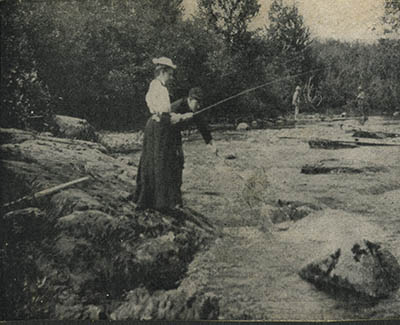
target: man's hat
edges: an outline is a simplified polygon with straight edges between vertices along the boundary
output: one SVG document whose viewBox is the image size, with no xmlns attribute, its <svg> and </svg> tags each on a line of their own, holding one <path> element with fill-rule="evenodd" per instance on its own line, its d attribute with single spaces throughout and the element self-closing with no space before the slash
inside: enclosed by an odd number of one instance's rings
<svg viewBox="0 0 400 325">
<path fill-rule="evenodd" d="M 161 57 L 159 58 L 155 58 L 151 61 L 155 64 L 158 65 L 162 65 L 167 66 L 171 68 L 176 69 L 177 67 L 178 66 L 174 65 L 171 59 L 165 57 Z"/>
<path fill-rule="evenodd" d="M 190 89 L 189 93 L 189 97 L 190 97 L 199 101 L 202 100 L 203 96 L 203 93 L 201 88 L 200 87 L 196 87 L 191 89 Z"/>
<path fill-rule="evenodd" d="M 301 88 L 302 87 L 298 86 L 297 85 L 296 90 L 301 90 Z"/>
</svg>

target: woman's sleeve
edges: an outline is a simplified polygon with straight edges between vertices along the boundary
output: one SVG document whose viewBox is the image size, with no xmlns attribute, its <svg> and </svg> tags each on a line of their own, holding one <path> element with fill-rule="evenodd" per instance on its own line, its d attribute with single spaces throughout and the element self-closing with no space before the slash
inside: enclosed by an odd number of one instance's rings
<svg viewBox="0 0 400 325">
<path fill-rule="evenodd" d="M 162 85 L 159 81 L 153 80 L 150 84 L 149 89 L 146 95 L 146 102 L 149 109 L 152 114 L 161 113 L 169 113 L 171 109 L 169 94 L 167 88 Z"/>
</svg>

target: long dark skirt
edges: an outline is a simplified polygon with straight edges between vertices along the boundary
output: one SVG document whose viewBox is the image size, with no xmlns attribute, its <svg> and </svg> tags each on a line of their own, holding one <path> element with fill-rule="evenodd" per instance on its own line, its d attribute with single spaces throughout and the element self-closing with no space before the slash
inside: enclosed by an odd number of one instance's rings
<svg viewBox="0 0 400 325">
<path fill-rule="evenodd" d="M 136 178 L 136 188 L 135 199 L 136 203 L 139 208 L 151 208 L 159 210 L 171 208 L 182 204 L 181 190 L 183 162 L 182 149 L 179 139 L 180 135 L 179 131 L 170 123 L 170 118 L 169 114 L 162 114 L 160 121 L 158 122 L 150 118 L 145 127 L 142 153 Z"/>
</svg>

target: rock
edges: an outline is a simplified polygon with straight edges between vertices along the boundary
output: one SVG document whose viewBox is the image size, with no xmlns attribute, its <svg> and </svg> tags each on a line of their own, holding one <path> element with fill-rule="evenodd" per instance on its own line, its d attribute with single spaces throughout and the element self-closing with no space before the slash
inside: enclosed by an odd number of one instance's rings
<svg viewBox="0 0 400 325">
<path fill-rule="evenodd" d="M 23 142 L 27 140 L 33 140 L 35 137 L 34 133 L 17 129 L 9 128 L 0 128 L 0 144 L 9 143 L 10 143 L 14 144 Z"/>
<path fill-rule="evenodd" d="M 82 190 L 78 189 L 68 189 L 56 194 L 51 198 L 50 203 L 50 213 L 49 215 L 55 219 L 65 216 L 72 213 L 74 211 L 97 210 L 101 209 L 102 206 L 100 202 L 87 193 Z"/>
<path fill-rule="evenodd" d="M 254 120 L 254 121 L 251 122 L 251 127 L 253 128 L 257 128 L 259 124 L 258 123 L 258 122 Z"/>
<path fill-rule="evenodd" d="M 309 143 L 310 148 L 317 149 L 345 149 L 349 148 L 350 149 L 356 148 L 359 146 L 355 143 L 346 142 L 342 141 L 322 140 L 311 140 L 307 143 Z"/>
<path fill-rule="evenodd" d="M 87 305 L 83 313 L 83 319 L 98 320 L 105 319 L 105 315 L 102 307 L 94 305 Z"/>
<path fill-rule="evenodd" d="M 187 208 L 178 213 L 163 213 L 151 210 L 137 211 L 129 196 L 134 190 L 134 177 L 136 169 L 99 150 L 102 145 L 92 142 L 44 136 L 29 132 L 8 129 L 0 132 L 0 136 L 6 143 L 0 146 L 2 158 L 2 173 L 8 182 L 0 182 L 0 193 L 10 193 L 0 199 L 5 203 L 83 176 L 90 176 L 91 181 L 60 192 L 35 203 L 39 208 L 31 208 L 10 212 L 1 226 L 10 230 L 7 234 L 8 245 L 7 254 L 14 259 L 5 263 L 9 271 L 21 266 L 16 275 L 18 282 L 13 282 L 14 275 L 7 271 L 8 291 L 20 290 L 23 286 L 33 287 L 45 279 L 44 286 L 38 291 L 41 297 L 51 297 L 42 304 L 28 297 L 17 306 L 25 318 L 77 319 L 102 317 L 99 308 L 104 307 L 104 311 L 114 310 L 116 302 L 121 300 L 124 292 L 143 286 L 152 291 L 177 288 L 186 275 L 187 268 L 197 252 L 216 236 L 217 231 L 207 217 Z M 176 304 L 189 302 L 189 298 L 176 298 Z M 175 305 L 176 312 L 187 307 Z M 31 270 L 28 280 L 25 274 L 26 269 Z M 61 293 L 68 289 L 65 298 Z M 204 307 L 210 300 L 204 299 Z M 21 249 L 22 243 L 27 248 Z M 33 277 L 37 272 L 38 278 Z"/>
<path fill-rule="evenodd" d="M 130 153 L 140 151 L 142 146 L 143 138 L 143 131 L 139 131 L 134 133 L 133 132 L 129 133 L 104 133 L 99 135 L 98 141 L 107 148 L 110 153 Z"/>
<path fill-rule="evenodd" d="M 60 115 L 55 115 L 54 121 L 58 128 L 58 136 L 74 139 L 84 140 L 96 142 L 97 140 L 97 136 L 95 130 L 85 119 L 81 119 L 68 116 Z"/>
<path fill-rule="evenodd" d="M 397 111 L 393 113 L 393 117 L 395 118 L 399 118 L 400 116 L 400 111 Z"/>
<path fill-rule="evenodd" d="M 41 240 L 41 233 L 46 230 L 51 226 L 46 218 L 45 214 L 41 209 L 29 207 L 27 208 L 11 211 L 6 214 L 2 217 L 2 222 L 1 227 L 6 231 L 5 233 L 7 240 L 13 241 L 24 240 Z M 9 238 L 9 234 L 11 235 Z"/>
<path fill-rule="evenodd" d="M 249 130 L 250 128 L 248 124 L 243 122 L 241 123 L 239 123 L 236 129 L 237 130 Z"/>
<path fill-rule="evenodd" d="M 40 136 L 51 137 L 55 136 L 54 135 L 53 133 L 49 132 L 42 132 L 41 131 Z"/>
<path fill-rule="evenodd" d="M 305 206 L 301 206 L 294 209 L 295 210 L 292 216 L 291 215 L 291 220 L 295 221 L 303 218 L 316 211 L 315 210 L 309 206 L 303 205 Z"/>
<path fill-rule="evenodd" d="M 236 155 L 234 154 L 229 154 L 225 156 L 225 159 L 231 160 L 236 159 Z"/>
<path fill-rule="evenodd" d="M 268 127 L 272 127 L 276 124 L 272 121 L 267 120 L 265 121 L 264 122 L 264 126 L 268 128 Z"/>
<path fill-rule="evenodd" d="M 353 133 L 352 137 L 363 138 L 382 139 L 389 138 L 395 138 L 400 136 L 400 134 L 383 132 L 373 132 L 358 130 L 357 130 Z"/>
<path fill-rule="evenodd" d="M 95 210 L 89 210 L 87 211 L 75 211 L 68 215 L 59 218 L 56 225 L 56 229 L 60 229 L 64 233 L 70 234 L 75 237 L 89 238 L 97 235 L 101 235 L 102 230 L 107 228 L 110 232 L 117 227 L 117 220 L 111 216 L 101 211 Z"/>
<path fill-rule="evenodd" d="M 351 174 L 370 173 L 385 172 L 387 169 L 383 166 L 375 165 L 368 162 L 348 160 L 342 159 L 330 159 L 328 160 L 322 160 L 315 164 L 307 164 L 302 167 L 301 173 L 310 175 L 321 174 L 343 174 L 341 173 Z"/>
<path fill-rule="evenodd" d="M 263 204 L 259 209 L 259 214 L 263 219 L 270 220 L 274 224 L 289 223 L 292 221 L 296 221 L 301 219 L 313 212 L 316 210 L 306 205 L 301 206 L 297 206 L 288 204 L 289 205 L 283 204 L 282 206 L 276 207 L 267 204 Z"/>
<path fill-rule="evenodd" d="M 113 312 L 110 318 L 113 320 L 125 320 L 129 319 L 136 320 L 208 320 L 217 319 L 219 314 L 219 300 L 215 295 L 208 293 L 198 293 L 193 295 L 182 290 L 157 291 L 151 295 L 145 288 L 140 288 L 129 292 L 126 297 L 126 301 Z"/>
<path fill-rule="evenodd" d="M 324 258 L 315 261 L 302 268 L 299 273 L 302 278 L 309 281 L 322 289 L 332 289 L 363 296 L 367 298 L 382 298 L 388 296 L 400 288 L 400 266 L 397 260 L 389 251 L 378 244 L 364 239 L 364 240 L 354 242 L 350 245 L 342 244 L 329 255 Z"/>
</svg>

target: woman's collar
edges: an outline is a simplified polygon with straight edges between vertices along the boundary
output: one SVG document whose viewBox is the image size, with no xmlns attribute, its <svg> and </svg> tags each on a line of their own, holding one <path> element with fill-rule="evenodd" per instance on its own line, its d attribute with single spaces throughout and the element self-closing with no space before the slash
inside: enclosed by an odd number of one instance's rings
<svg viewBox="0 0 400 325">
<path fill-rule="evenodd" d="M 158 80 L 161 84 L 162 85 L 165 87 L 166 85 L 165 86 L 165 81 L 162 80 L 158 78 L 155 79 Z"/>
</svg>

